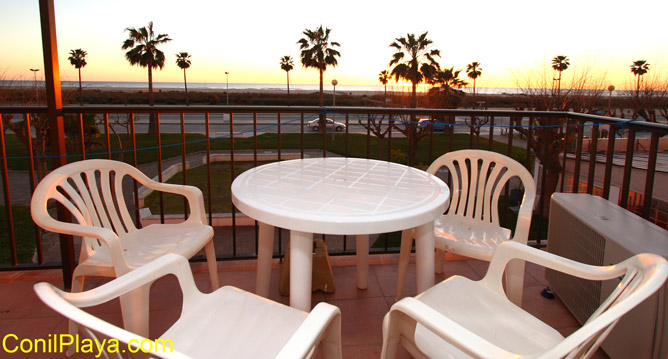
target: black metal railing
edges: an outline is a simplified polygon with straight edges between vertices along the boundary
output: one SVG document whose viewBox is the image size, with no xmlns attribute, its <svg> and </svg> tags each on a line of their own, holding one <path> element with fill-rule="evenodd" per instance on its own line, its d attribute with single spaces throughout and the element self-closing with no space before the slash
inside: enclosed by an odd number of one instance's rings
<svg viewBox="0 0 668 359">
<path fill-rule="evenodd" d="M 541 217 L 551 169 L 561 166 L 556 191 L 595 193 L 609 200 L 614 193 L 620 205 L 660 224 L 660 199 L 655 198 L 660 137 L 668 133 L 668 125 L 568 112 L 443 109 L 416 109 L 349 107 L 225 106 L 67 106 L 61 111 L 66 119 L 65 134 L 68 140 L 67 161 L 95 158 L 120 159 L 140 168 L 150 176 L 164 182 L 165 166 L 176 164 L 184 168 L 197 162 L 205 166 L 204 180 L 182 174 L 180 184 L 198 184 L 206 195 L 205 203 L 211 223 L 224 244 L 216 243 L 219 259 L 255 257 L 257 247 L 257 226 L 233 209 L 228 196 L 229 212 L 222 215 L 213 213 L 213 204 L 219 201 L 216 192 L 229 192 L 229 188 L 215 189 L 222 178 L 213 173 L 212 162 L 219 156 L 226 155 L 230 183 L 243 168 L 256 166 L 264 161 L 313 156 L 345 156 L 375 158 L 407 163 L 423 168 L 441 154 L 461 148 L 479 148 L 503 153 L 517 159 L 533 172 L 541 192 L 534 217 Z M 33 136 L 23 136 L 23 143 L 15 134 L 3 127 L 0 120 L 0 159 L 5 215 L 0 221 L 4 226 L 0 247 L 5 251 L 0 270 L 8 270 L 59 267 L 58 246 L 45 243 L 44 234 L 31 223 L 28 208 L 30 196 L 52 155 L 34 151 Z M 3 120 L 35 131 L 35 121 L 43 121 L 47 107 L 0 107 Z M 353 253 L 355 247 L 347 244 L 348 238 L 328 237 L 328 246 L 332 255 Z M 307 122 L 319 119 L 320 114 L 344 125 L 339 128 L 326 128 L 324 133 L 313 132 Z M 421 139 L 413 155 L 406 156 L 407 137 L 401 132 L 410 122 Z M 140 217 L 141 198 L 136 183 L 127 185 L 137 223 L 148 220 Z M 533 225 L 530 242 L 538 247 L 545 244 L 546 222 L 538 220 Z M 165 206 L 166 199 L 160 195 L 155 220 L 162 222 L 171 220 L 170 212 L 176 205 Z M 375 252 L 399 251 L 388 237 L 377 241 Z M 639 155 L 636 140 L 642 137 L 649 141 L 640 166 L 635 160 Z M 504 211 L 511 217 L 511 187 L 505 194 Z M 279 230 L 278 255 L 284 250 L 283 235 Z M 599 147 L 601 133 L 607 131 L 607 145 Z M 626 141 L 625 151 L 620 152 L 616 142 Z M 556 156 L 547 156 L 560 147 L 565 148 Z M 184 204 L 175 209 L 183 218 Z M 624 139 L 616 138 L 615 133 L 624 130 Z M 148 134 L 152 115 L 154 134 Z M 417 122 L 425 117 L 437 122 Z M 557 159 L 558 164 L 548 163 L 547 158 Z"/>
</svg>

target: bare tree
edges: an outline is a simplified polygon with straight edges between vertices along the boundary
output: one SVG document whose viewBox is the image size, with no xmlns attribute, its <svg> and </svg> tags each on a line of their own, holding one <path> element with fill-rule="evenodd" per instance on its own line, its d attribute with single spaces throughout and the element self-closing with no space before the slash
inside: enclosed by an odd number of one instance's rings
<svg viewBox="0 0 668 359">
<path fill-rule="evenodd" d="M 572 80 L 556 94 L 551 89 L 550 82 L 552 78 L 543 73 L 529 72 L 525 80 L 517 80 L 517 85 L 528 101 L 530 107 L 526 110 L 547 111 L 555 109 L 586 113 L 591 113 L 597 110 L 596 104 L 603 95 L 605 90 L 604 79 L 595 77 L 591 72 L 591 66 L 586 66 L 579 71 L 574 68 Z M 563 127 L 571 124 L 565 118 L 532 117 L 534 128 L 522 127 L 522 117 L 511 118 L 511 124 L 519 127 L 513 128 L 527 139 L 527 147 L 532 150 L 545 168 L 545 186 L 542 190 L 543 198 L 549 199 L 556 189 L 560 175 L 563 170 L 561 156 L 567 147 L 575 138 L 577 131 L 573 129 L 565 131 Z M 549 213 L 549 200 L 543 200 L 540 212 L 545 218 Z"/>
</svg>

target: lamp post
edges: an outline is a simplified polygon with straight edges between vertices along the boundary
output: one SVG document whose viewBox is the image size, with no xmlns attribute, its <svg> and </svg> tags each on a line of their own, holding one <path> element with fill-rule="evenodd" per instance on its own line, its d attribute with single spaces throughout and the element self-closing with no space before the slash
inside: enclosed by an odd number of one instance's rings
<svg viewBox="0 0 668 359">
<path fill-rule="evenodd" d="M 226 76 L 226 105 L 229 105 L 229 72 L 225 72 Z"/>
<path fill-rule="evenodd" d="M 611 97 L 612 91 L 616 90 L 614 85 L 609 85 L 608 87 L 609 95 L 608 108 L 608 112 L 611 116 Z"/>
<path fill-rule="evenodd" d="M 331 82 L 331 85 L 332 83 L 334 89 L 333 92 L 333 106 L 337 105 L 336 104 L 336 86 L 338 83 L 339 82 L 335 79 L 334 78 Z"/>
<path fill-rule="evenodd" d="M 31 67 L 30 71 L 32 71 L 34 75 L 34 84 L 36 96 L 36 102 L 39 103 L 39 99 L 38 92 L 37 84 L 36 75 L 39 70 L 40 69 L 32 69 Z"/>
</svg>

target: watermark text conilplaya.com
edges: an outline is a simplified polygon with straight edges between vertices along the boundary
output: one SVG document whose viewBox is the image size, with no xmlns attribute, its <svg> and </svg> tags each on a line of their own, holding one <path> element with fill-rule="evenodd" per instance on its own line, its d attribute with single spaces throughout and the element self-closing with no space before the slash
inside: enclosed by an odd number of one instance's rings
<svg viewBox="0 0 668 359">
<path fill-rule="evenodd" d="M 2 339 L 2 350 L 6 353 L 19 355 L 22 354 L 41 354 L 66 353 L 72 345 L 76 353 L 92 354 L 98 359 L 104 352 L 108 353 L 169 352 L 173 352 L 173 344 L 171 339 L 158 339 L 154 340 L 146 339 L 131 339 L 128 344 L 123 343 L 114 338 L 104 339 L 94 339 L 83 337 L 78 334 L 74 335 L 68 334 L 50 334 L 45 338 L 32 339 L 24 338 L 20 338 L 16 335 L 11 333 L 5 335 Z"/>
</svg>

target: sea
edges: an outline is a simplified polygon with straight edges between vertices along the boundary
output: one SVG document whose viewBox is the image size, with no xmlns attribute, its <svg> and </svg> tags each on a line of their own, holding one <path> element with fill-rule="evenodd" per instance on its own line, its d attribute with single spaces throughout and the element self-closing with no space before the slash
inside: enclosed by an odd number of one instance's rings
<svg viewBox="0 0 668 359">
<path fill-rule="evenodd" d="M 251 83 L 188 82 L 188 90 L 217 90 L 224 91 L 228 89 L 233 90 L 259 91 L 272 90 L 286 90 L 286 84 Z M 147 89 L 147 82 L 97 81 L 82 81 L 82 87 L 90 89 L 112 90 L 121 89 Z M 340 84 L 336 86 L 336 92 L 383 92 L 385 88 L 381 85 L 346 85 Z M 520 90 L 515 88 L 477 87 L 475 93 L 484 94 L 511 95 L 520 94 Z M 182 90 L 184 86 L 183 82 L 153 82 L 154 89 L 171 90 Z M 36 85 L 35 81 L 14 81 L 0 80 L 0 86 L 25 87 Z M 290 84 L 290 90 L 305 91 L 319 91 L 319 84 Z M 404 87 L 393 85 L 387 85 L 387 91 L 411 91 L 409 86 Z M 62 87 L 79 87 L 78 81 L 62 81 Z M 325 84 L 325 91 L 332 92 L 334 87 L 330 84 Z M 472 92 L 472 88 L 462 88 L 461 90 L 465 92 Z M 43 81 L 37 81 L 38 86 L 44 86 Z"/>
</svg>

